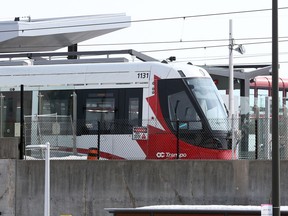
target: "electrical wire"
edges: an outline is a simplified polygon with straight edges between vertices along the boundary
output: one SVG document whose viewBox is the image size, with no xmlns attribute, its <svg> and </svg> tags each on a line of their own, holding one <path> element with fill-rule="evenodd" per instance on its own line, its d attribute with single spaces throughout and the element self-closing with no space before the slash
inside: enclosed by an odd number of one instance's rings
<svg viewBox="0 0 288 216">
<path fill-rule="evenodd" d="M 206 14 L 192 15 L 188 16 L 170 17 L 162 18 L 146 19 L 130 21 L 133 22 L 146 22 L 157 21 L 161 21 L 177 19 L 182 19 L 197 18 L 201 17 L 216 16 L 228 15 L 235 14 L 251 13 L 260 12 L 270 11 L 273 9 L 256 9 L 252 10 L 236 11 L 228 12 L 224 12 L 212 13 Z M 278 8 L 278 10 L 288 9 L 288 7 L 280 7 L 282 8 Z"/>
<path fill-rule="evenodd" d="M 96 43 L 90 44 L 78 44 L 79 47 L 98 46 L 115 46 L 134 45 L 145 45 L 164 44 L 170 44 L 189 43 L 193 43 L 220 42 L 227 41 L 230 39 L 226 38 L 228 39 L 208 39 L 190 40 L 171 41 L 155 41 L 137 42 L 132 42 L 114 43 L 108 43 L 94 44 Z M 235 41 L 241 41 L 258 40 L 262 40 L 271 39 L 272 41 L 272 37 L 256 37 L 254 38 L 234 38 Z M 278 37 L 279 39 L 283 38 L 282 39 L 288 38 L 288 36 L 283 36 L 282 37 Z"/>
<path fill-rule="evenodd" d="M 161 41 L 163 42 L 158 41 L 150 42 L 120 43 L 97 44 L 93 44 L 79 45 L 78 46 L 107 46 L 113 46 L 134 45 L 144 45 L 165 44 L 186 43 L 196 43 L 213 42 L 217 42 L 226 41 L 229 39 L 212 39 L 210 40 L 201 40 L 181 41 Z M 202 46 L 188 47 L 164 49 L 154 50 L 146 50 L 140 52 L 158 52 L 169 51 L 180 50 L 195 49 L 199 49 L 216 48 L 229 46 L 226 44 L 221 44 L 219 45 L 214 45 L 206 46 L 208 45 Z M 258 40 L 259 40 L 271 39 L 268 41 L 251 42 L 241 43 L 243 45 L 249 45 L 264 44 L 271 43 L 272 38 L 270 37 L 265 37 L 261 38 L 238 38 L 233 40 L 237 41 Z M 284 42 L 288 42 L 288 36 L 278 37 L 280 38 L 287 38 L 287 40 L 279 40 L 279 43 Z M 21 47 L 30 48 L 34 48 L 41 47 L 39 46 L 31 46 L 27 47 L 23 46 Z M 40 46 L 42 47 L 57 47 L 59 46 L 47 45 L 46 46 Z M 17 48 L 19 47 L 15 47 L 10 46 L 5 48 Z"/>
<path fill-rule="evenodd" d="M 241 11 L 223 12 L 213 13 L 203 14 L 184 16 L 171 17 L 157 18 L 143 19 L 127 21 L 107 22 L 93 24 L 71 25 L 64 26 L 50 27 L 29 28 L 23 29 L 16 29 L 0 30 L 0 33 L 11 32 L 22 32 L 27 31 L 46 30 L 53 29 L 72 28 L 85 27 L 92 26 L 107 25 L 111 25 L 129 23 L 150 22 L 161 21 L 165 21 L 181 19 L 187 19 L 204 17 L 219 16 L 235 14 L 253 13 L 258 12 L 264 12 L 273 10 L 269 8 L 270 9 L 265 8 L 267 9 L 261 9 L 247 10 Z M 288 7 L 281 7 L 277 9 L 279 10 L 283 10 L 288 9 Z"/>
<path fill-rule="evenodd" d="M 186 50 L 201 49 L 214 48 L 227 47 L 230 45 L 226 44 L 221 44 L 223 45 L 219 45 L 203 46 L 188 47 L 176 48 L 161 49 L 151 50 L 143 50 L 139 52 L 141 52 L 145 53 L 158 52 L 175 51 Z M 256 42 L 246 43 L 242 43 L 242 45 L 252 45 L 263 44 L 272 43 L 272 41 L 264 41 L 262 42 Z M 280 40 L 278 41 L 279 43 L 284 42 L 288 42 L 288 38 L 287 40 Z"/>
<path fill-rule="evenodd" d="M 146 22 L 163 21 L 168 20 L 183 19 L 183 22 L 187 19 L 194 18 L 226 15 L 237 14 L 250 13 L 270 11 L 273 9 L 257 9 L 255 10 L 236 11 L 228 12 L 213 13 L 205 14 L 201 14 L 188 16 L 170 17 L 158 18 L 146 19 L 134 20 L 130 21 L 102 23 L 85 25 L 65 26 L 56 27 L 38 28 L 30 29 L 8 30 L 0 30 L 0 33 L 18 31 L 26 31 L 50 29 L 67 28 L 71 28 L 84 26 L 101 25 L 117 24 L 124 23 L 135 23 Z M 131 45 L 166 44 L 192 43 L 200 43 L 221 42 L 229 40 L 227 39 L 220 39 L 192 40 L 182 41 L 182 35 L 180 41 L 160 41 L 142 42 L 126 43 L 92 44 L 83 44 L 77 46 L 114 46 L 127 45 Z M 165 49 L 145 50 L 140 52 L 144 52 L 142 53 L 153 52 L 176 51 L 186 50 L 214 48 L 227 47 L 227 44 L 219 44 L 221 45 L 201 46 L 190 47 L 174 48 Z M 271 43 L 271 37 L 258 37 L 256 38 L 239 38 L 234 40 L 241 41 L 264 40 L 268 40 L 270 41 L 247 42 L 242 45 L 253 45 L 260 44 Z M 288 9 L 288 7 L 282 7 L 277 9 L 281 10 Z M 288 36 L 284 36 L 282 37 L 278 37 L 283 39 L 288 38 Z M 282 40 L 278 42 L 287 42 L 288 40 Z M 56 46 L 50 46 L 44 47 L 54 47 Z M 184 23 L 183 24 L 182 31 L 184 27 Z M 38 46 L 30 46 L 32 47 L 36 47 Z"/>
<path fill-rule="evenodd" d="M 48 29 L 65 28 L 70 27 L 70 28 L 83 26 L 100 25 L 114 24 L 128 22 L 142 22 L 161 21 L 175 19 L 181 19 L 185 22 L 186 19 L 191 18 L 204 17 L 213 16 L 217 16 L 233 14 L 251 13 L 260 12 L 270 11 L 272 9 L 257 9 L 255 10 L 235 11 L 229 12 L 211 13 L 207 14 L 193 15 L 189 16 L 173 17 L 160 18 L 136 20 L 120 22 L 101 23 L 95 24 L 86 25 L 64 26 L 58 27 L 36 28 L 32 29 L 4 30 L 0 30 L 0 33 L 15 31 L 28 31 L 44 29 Z M 129 45 L 139 45 L 158 44 L 162 44 L 185 43 L 191 43 L 210 42 L 214 42 L 227 41 L 227 39 L 195 40 L 187 41 L 183 41 L 181 38 L 180 41 L 173 41 L 159 42 L 161 41 L 153 42 L 147 42 L 125 43 L 117 43 L 103 44 L 99 44 L 77 45 L 80 46 L 108 46 Z M 204 48 L 202 47 L 196 47 L 194 48 L 184 48 L 170 49 L 156 50 L 144 51 L 147 52 L 157 52 L 177 50 L 195 49 Z M 214 46 L 205 46 L 205 48 L 211 48 L 225 46 L 227 45 L 216 45 Z M 239 40 L 250 40 L 255 39 L 253 38 L 245 38 L 241 39 L 236 39 Z M 39 46 L 37 46 L 28 46 L 25 48 L 35 48 Z M 288 7 L 282 7 L 278 10 L 288 9 Z M 54 47 L 56 46 L 51 46 L 48 45 L 44 47 Z M 254 38 L 256 39 L 264 39 L 266 38 Z M 266 42 L 259 42 L 259 44 L 262 43 L 268 43 Z M 10 48 L 14 48 L 12 47 L 7 47 Z M 252 44 L 254 43 L 249 43 Z"/>
<path fill-rule="evenodd" d="M 228 57 L 224 55 L 220 55 L 222 56 L 205 56 L 198 57 L 200 56 L 177 58 L 177 62 L 185 62 L 190 61 L 196 62 L 209 61 L 226 60 Z M 258 53 L 256 54 L 245 55 L 234 56 L 234 59 L 246 59 L 264 57 L 271 57 L 272 54 L 270 53 Z M 284 55 L 288 55 L 288 52 L 280 52 L 279 55 L 284 56 Z M 282 63 L 288 63 L 288 62 L 284 61 L 279 62 Z"/>
</svg>

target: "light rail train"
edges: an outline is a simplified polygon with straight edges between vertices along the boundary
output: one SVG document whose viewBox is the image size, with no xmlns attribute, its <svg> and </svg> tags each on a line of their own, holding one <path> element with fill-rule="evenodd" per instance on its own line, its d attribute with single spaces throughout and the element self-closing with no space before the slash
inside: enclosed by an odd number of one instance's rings
<svg viewBox="0 0 288 216">
<path fill-rule="evenodd" d="M 1 120 L 1 137 L 8 137 L 19 136 L 20 108 L 20 85 L 24 85 L 24 114 L 33 116 L 53 114 L 71 116 L 76 126 L 74 131 L 76 139 L 75 144 L 78 152 L 84 152 L 91 147 L 97 146 L 97 140 L 101 142 L 100 153 L 101 158 L 134 159 L 169 159 L 173 158 L 188 159 L 231 159 L 232 151 L 227 110 L 210 75 L 202 68 L 189 64 L 150 62 L 124 62 L 120 63 L 94 63 L 5 66 L 0 66 Z M 65 128 L 58 128 L 60 136 Z"/>
</svg>

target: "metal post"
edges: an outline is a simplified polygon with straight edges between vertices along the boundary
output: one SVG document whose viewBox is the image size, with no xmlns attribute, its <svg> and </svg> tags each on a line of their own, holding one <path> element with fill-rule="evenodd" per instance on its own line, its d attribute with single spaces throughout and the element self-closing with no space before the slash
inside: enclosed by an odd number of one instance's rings
<svg viewBox="0 0 288 216">
<path fill-rule="evenodd" d="M 232 20 L 229 20 L 229 104 L 230 118 L 232 118 L 232 116 L 234 113 L 234 73 L 233 56 L 233 50 L 234 42 L 233 35 L 232 30 L 233 32 Z"/>
<path fill-rule="evenodd" d="M 100 156 L 100 140 L 101 130 L 101 126 L 100 121 L 97 122 L 98 126 L 98 140 L 96 141 L 98 141 L 97 145 L 98 151 L 97 159 L 99 160 Z"/>
<path fill-rule="evenodd" d="M 278 119 L 279 109 L 278 111 L 279 103 L 278 99 L 279 97 L 279 85 L 278 80 L 279 82 L 278 65 L 278 0 L 272 0 L 272 177 L 272 198 L 273 212 L 273 216 L 280 216 L 280 169 L 279 136 Z"/>
<path fill-rule="evenodd" d="M 264 125 L 266 125 L 262 132 L 263 132 L 264 142 L 263 150 L 264 152 L 264 156 L 263 154 L 264 159 L 271 159 L 271 154 L 270 150 L 271 144 L 270 120 L 271 116 L 271 108 L 270 110 L 271 104 L 271 98 L 267 96 L 266 98 L 265 96 L 265 121 L 266 121 Z"/>
<path fill-rule="evenodd" d="M 3 119 L 4 104 L 4 97 L 5 97 L 1 92 L 0 97 L 0 103 L 1 107 L 0 114 L 0 136 L 2 139 L 3 135 L 3 122 L 4 124 Z"/>
<path fill-rule="evenodd" d="M 258 159 L 259 149 L 259 143 L 258 128 L 258 123 L 259 125 L 258 121 L 259 119 L 259 115 L 260 114 L 256 113 L 255 124 L 255 128 L 254 126 L 255 130 L 255 157 L 256 161 Z"/>
<path fill-rule="evenodd" d="M 76 141 L 77 125 L 77 95 L 75 91 L 74 91 L 72 95 L 73 105 L 73 154 L 76 155 L 77 155 L 77 146 Z"/>
<path fill-rule="evenodd" d="M 229 20 L 229 115 L 231 122 L 231 129 L 232 155 L 232 159 L 234 159 L 234 74 L 233 55 L 233 49 L 234 45 L 232 20 Z"/>
<path fill-rule="evenodd" d="M 42 100 L 43 96 L 39 91 L 38 98 L 38 105 L 39 103 L 38 110 L 38 115 L 41 115 L 42 113 L 43 107 Z"/>
<path fill-rule="evenodd" d="M 175 158 L 179 159 L 179 149 L 180 151 L 179 146 L 179 119 L 177 119 L 176 122 L 176 138 L 177 152 L 177 157 Z"/>
<path fill-rule="evenodd" d="M 24 154 L 25 144 L 24 140 L 25 142 L 24 135 L 24 85 L 21 85 L 20 101 L 21 105 L 20 116 L 20 141 L 19 148 L 20 154 L 19 158 L 22 159 L 24 159 Z"/>
<path fill-rule="evenodd" d="M 283 156 L 286 160 L 288 155 L 287 154 L 287 152 L 288 138 L 287 134 L 288 136 L 288 128 L 286 127 L 285 127 L 283 132 L 284 138 L 283 142 L 285 143 L 284 146 L 283 152 Z M 285 102 L 283 105 L 283 125 L 288 125 L 288 120 L 287 116 L 288 118 L 287 113 L 288 115 L 287 111 L 287 107 Z"/>
<path fill-rule="evenodd" d="M 50 216 L 50 143 L 48 142 L 46 143 L 45 158 L 45 191 L 44 212 L 44 216 Z"/>
<path fill-rule="evenodd" d="M 50 143 L 48 142 L 44 143 L 46 144 L 36 145 L 28 145 L 27 144 L 26 149 L 31 149 L 29 150 L 36 149 L 45 150 L 45 177 L 44 182 L 45 180 L 44 197 L 44 216 L 50 216 Z"/>
</svg>

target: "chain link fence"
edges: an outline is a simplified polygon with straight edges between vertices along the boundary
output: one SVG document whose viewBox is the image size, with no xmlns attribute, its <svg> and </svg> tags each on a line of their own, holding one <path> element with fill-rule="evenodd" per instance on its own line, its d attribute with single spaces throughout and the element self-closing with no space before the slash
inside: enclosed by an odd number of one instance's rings
<svg viewBox="0 0 288 216">
<path fill-rule="evenodd" d="M 156 120 L 146 120 L 136 122 L 124 120 L 119 121 L 87 122 L 78 121 L 75 126 L 70 116 L 53 115 L 25 116 L 25 145 L 38 145 L 49 142 L 51 146 L 51 159 L 82 159 L 86 160 L 91 149 L 98 149 L 94 159 L 122 159 L 133 160 L 156 159 L 248 159 L 267 160 L 271 159 L 272 147 L 271 124 L 271 117 L 267 118 L 262 116 L 247 115 L 236 118 L 232 121 L 215 119 L 209 120 L 210 128 L 214 129 L 211 134 L 202 122 L 176 121 L 169 123 L 170 127 L 165 126 Z M 288 130 L 287 128 L 288 118 L 283 115 L 279 117 L 279 133 L 280 153 L 281 159 L 288 159 Z M 25 151 L 25 159 L 44 159 L 44 152 L 38 149 Z M 230 154 L 223 150 L 221 149 L 230 149 Z"/>
<path fill-rule="evenodd" d="M 272 126 L 271 128 L 272 119 L 271 117 L 257 116 L 259 117 L 251 116 L 248 118 L 242 119 L 242 124 L 239 125 L 239 131 L 241 134 L 241 138 L 237 147 L 238 155 L 238 159 L 247 159 L 268 160 L 272 159 L 272 147 L 273 143 L 272 136 Z M 278 119 L 279 131 L 280 159 L 288 159 L 288 129 L 287 127 L 288 119 L 287 115 L 280 115 Z"/>
<path fill-rule="evenodd" d="M 63 116 L 55 114 L 46 115 L 24 116 L 24 122 L 25 122 L 24 126 L 25 146 L 33 146 L 42 145 L 49 141 L 51 147 L 51 156 L 58 159 L 66 157 L 68 158 L 77 155 L 76 138 L 74 128 L 71 116 Z M 29 150 L 26 150 L 25 153 L 26 158 L 33 159 L 43 159 L 45 154 L 43 150 L 38 148 L 32 149 L 29 148 Z"/>
</svg>

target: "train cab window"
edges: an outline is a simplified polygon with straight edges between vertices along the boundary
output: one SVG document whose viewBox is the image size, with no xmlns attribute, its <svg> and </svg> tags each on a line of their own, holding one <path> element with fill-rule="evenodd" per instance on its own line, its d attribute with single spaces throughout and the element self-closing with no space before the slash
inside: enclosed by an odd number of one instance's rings
<svg viewBox="0 0 288 216">
<path fill-rule="evenodd" d="M 186 79 L 186 83 L 188 84 L 188 88 L 189 88 L 196 99 L 201 109 L 201 110 L 205 117 L 207 119 L 212 130 L 227 130 L 228 124 L 227 120 L 228 114 L 223 101 L 215 85 L 211 79 L 203 78 L 189 78 L 191 79 Z"/>
<path fill-rule="evenodd" d="M 199 130 L 209 128 L 213 130 L 227 130 L 227 113 L 224 104 L 212 79 L 206 78 L 189 78 L 185 79 L 164 79 L 158 81 L 158 86 L 161 109 L 166 122 L 175 130 L 176 128 L 176 120 L 179 120 L 179 129 L 192 130 Z"/>
<path fill-rule="evenodd" d="M 165 119 L 168 124 L 175 130 L 177 129 L 177 119 L 179 122 L 179 130 L 199 130 L 203 129 L 203 122 L 199 114 L 200 112 L 199 107 L 196 100 L 189 96 L 189 91 L 186 86 L 182 79 L 168 80 L 158 80 L 159 95 L 161 107 L 162 112 Z"/>
<path fill-rule="evenodd" d="M 182 91 L 177 93 L 169 95 L 168 96 L 169 112 L 169 116 L 172 123 L 174 130 L 176 127 L 176 120 L 179 120 L 179 129 L 183 129 L 198 130 L 202 129 L 202 124 L 198 115 L 194 107 L 188 97 L 184 90 Z"/>
</svg>

